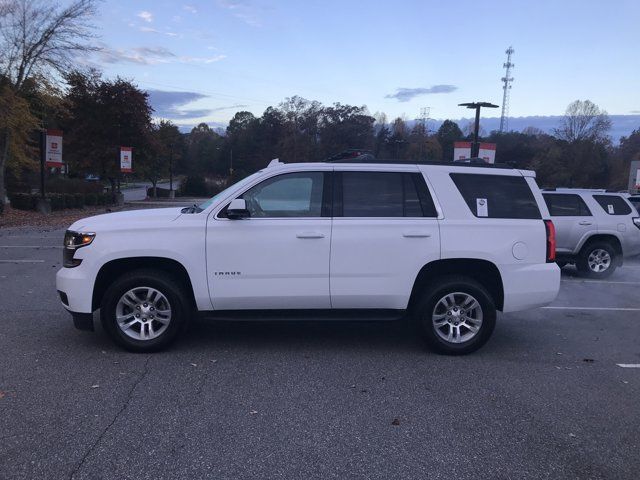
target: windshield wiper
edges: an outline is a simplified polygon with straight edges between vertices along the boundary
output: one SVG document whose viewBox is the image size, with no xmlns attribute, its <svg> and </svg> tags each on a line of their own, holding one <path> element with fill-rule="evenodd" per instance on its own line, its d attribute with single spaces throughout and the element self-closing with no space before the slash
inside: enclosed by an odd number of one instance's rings
<svg viewBox="0 0 640 480">
<path fill-rule="evenodd" d="M 190 214 L 195 213 L 199 213 L 203 211 L 198 205 L 194 204 L 194 205 L 187 207 L 181 209 L 181 213 L 188 213 Z"/>
</svg>

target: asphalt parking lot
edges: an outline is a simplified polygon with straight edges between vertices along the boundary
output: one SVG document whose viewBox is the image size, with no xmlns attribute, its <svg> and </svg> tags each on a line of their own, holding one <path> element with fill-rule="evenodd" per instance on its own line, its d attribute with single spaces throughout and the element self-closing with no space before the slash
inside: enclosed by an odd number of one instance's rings
<svg viewBox="0 0 640 480">
<path fill-rule="evenodd" d="M 152 355 L 129 354 L 116 348 L 99 328 L 94 334 L 77 331 L 58 300 L 54 286 L 54 274 L 60 267 L 63 230 L 45 232 L 10 228 L 0 232 L 0 479 L 66 478 L 119 479 L 200 478 L 233 479 L 255 478 L 470 479 L 548 478 L 637 479 L 640 474 L 640 369 L 632 366 L 640 364 L 640 261 L 629 262 L 606 281 L 585 281 L 566 268 L 559 297 L 550 308 L 500 316 L 493 338 L 481 351 L 466 357 L 447 357 L 431 354 L 403 323 L 319 324 L 263 323 L 196 323 L 172 350 Z"/>
</svg>

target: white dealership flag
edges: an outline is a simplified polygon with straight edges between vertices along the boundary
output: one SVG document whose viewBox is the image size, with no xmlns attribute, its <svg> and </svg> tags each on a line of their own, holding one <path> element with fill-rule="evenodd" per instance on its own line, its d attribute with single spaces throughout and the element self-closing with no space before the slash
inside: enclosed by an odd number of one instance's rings
<svg viewBox="0 0 640 480">
<path fill-rule="evenodd" d="M 640 189 L 640 169 L 637 169 L 636 172 L 635 187 L 636 189 Z"/>
<path fill-rule="evenodd" d="M 126 173 L 132 173 L 132 148 L 128 147 L 120 146 L 120 154 L 121 172 Z"/>
<path fill-rule="evenodd" d="M 61 167 L 64 165 L 62 157 L 62 148 L 63 132 L 60 130 L 48 129 L 46 132 L 46 167 Z"/>
</svg>

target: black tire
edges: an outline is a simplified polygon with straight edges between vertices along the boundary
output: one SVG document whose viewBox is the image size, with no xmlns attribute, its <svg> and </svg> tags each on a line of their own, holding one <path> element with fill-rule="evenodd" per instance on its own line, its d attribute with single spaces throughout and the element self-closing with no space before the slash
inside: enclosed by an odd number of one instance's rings
<svg viewBox="0 0 640 480">
<path fill-rule="evenodd" d="M 124 274 L 112 283 L 104 294 L 101 304 L 101 320 L 104 328 L 115 343 L 127 350 L 140 353 L 159 351 L 170 345 L 184 328 L 192 310 L 190 305 L 189 298 L 186 294 L 184 288 L 180 285 L 166 272 L 150 269 L 141 269 Z M 170 310 L 170 320 L 164 331 L 154 338 L 146 340 L 135 339 L 125 333 L 118 325 L 116 318 L 116 310 L 118 303 L 123 295 L 131 289 L 148 287 L 156 290 L 162 294 L 168 302 Z M 135 330 L 145 327 L 134 323 L 133 334 L 140 333 Z M 158 331 L 163 327 L 157 320 L 153 321 L 147 320 L 159 326 Z M 149 334 L 149 326 L 144 332 Z"/>
<path fill-rule="evenodd" d="M 584 246 L 578 255 L 576 262 L 576 266 L 579 272 L 584 276 L 591 278 L 607 278 L 615 271 L 619 263 L 618 253 L 611 243 L 604 241 L 595 241 Z M 589 264 L 589 259 L 592 254 L 599 250 L 606 251 L 610 258 L 610 265 L 604 270 L 599 272 L 592 269 Z"/>
<path fill-rule="evenodd" d="M 496 309 L 493 299 L 486 289 L 478 282 L 469 277 L 457 276 L 447 276 L 434 280 L 418 301 L 414 310 L 414 316 L 415 322 L 423 338 L 431 348 L 438 353 L 449 355 L 463 355 L 476 351 L 488 341 L 495 327 L 496 317 Z M 479 303 L 482 314 L 482 322 L 479 329 L 471 339 L 458 343 L 448 342 L 439 335 L 432 319 L 436 306 L 442 298 L 449 294 L 458 292 L 470 295 Z M 447 330 L 445 325 L 438 329 L 442 332 Z M 462 331 L 462 325 L 457 331 Z"/>
</svg>

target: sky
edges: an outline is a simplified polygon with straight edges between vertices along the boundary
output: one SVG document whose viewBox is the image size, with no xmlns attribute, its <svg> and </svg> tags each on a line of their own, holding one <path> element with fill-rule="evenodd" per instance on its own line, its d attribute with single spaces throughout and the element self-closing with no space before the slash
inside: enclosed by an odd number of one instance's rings
<svg viewBox="0 0 640 480">
<path fill-rule="evenodd" d="M 247 110 L 258 116 L 268 107 L 294 95 L 328 104 L 336 102 L 368 107 L 370 113 L 385 112 L 390 120 L 400 115 L 417 119 L 422 107 L 430 107 L 429 117 L 437 119 L 469 117 L 469 112 L 457 104 L 472 101 L 487 101 L 501 105 L 504 52 L 510 45 L 514 48 L 510 113 L 512 117 L 561 115 L 572 100 L 589 99 L 613 115 L 640 114 L 640 55 L 638 33 L 640 21 L 640 0 L 443 1 L 267 0 L 128 0 L 104 0 L 94 21 L 102 50 L 90 59 L 110 78 L 121 75 L 148 91 L 157 117 L 167 118 L 184 127 L 202 122 L 224 126 L 237 110 Z M 500 116 L 499 108 L 485 115 Z"/>
</svg>

